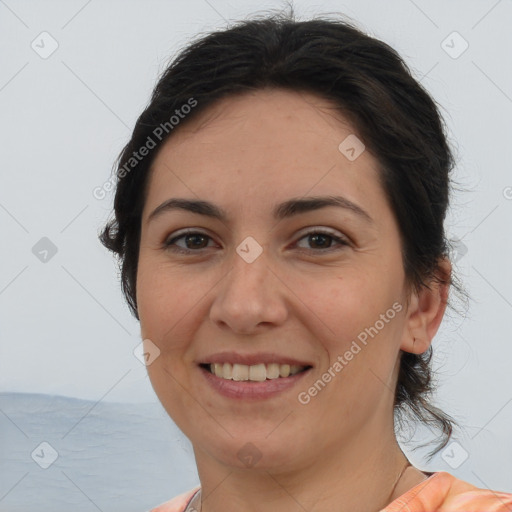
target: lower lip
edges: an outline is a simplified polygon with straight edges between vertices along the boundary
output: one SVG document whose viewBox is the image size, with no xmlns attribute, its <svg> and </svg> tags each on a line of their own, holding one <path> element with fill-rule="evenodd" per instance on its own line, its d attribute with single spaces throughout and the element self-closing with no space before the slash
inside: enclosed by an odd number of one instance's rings
<svg viewBox="0 0 512 512">
<path fill-rule="evenodd" d="M 229 398 L 246 400 L 251 399 L 264 399 L 272 397 L 293 387 L 311 370 L 311 368 L 289 377 L 280 377 L 276 379 L 269 379 L 260 382 L 250 381 L 236 381 L 220 378 L 210 372 L 202 367 L 199 368 L 209 385 L 222 395 Z"/>
</svg>

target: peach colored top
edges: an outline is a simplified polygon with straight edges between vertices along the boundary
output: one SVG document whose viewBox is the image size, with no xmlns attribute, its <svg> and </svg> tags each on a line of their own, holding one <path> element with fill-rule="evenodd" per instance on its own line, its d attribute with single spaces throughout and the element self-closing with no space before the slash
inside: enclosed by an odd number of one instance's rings
<svg viewBox="0 0 512 512">
<path fill-rule="evenodd" d="M 512 512 L 512 493 L 502 492 L 479 488 L 469 483 L 459 479 L 448 473 L 442 471 L 435 473 L 400 496 L 379 512 Z M 198 486 L 154 508 L 149 512 L 184 512 L 187 506 L 200 487 Z"/>
</svg>

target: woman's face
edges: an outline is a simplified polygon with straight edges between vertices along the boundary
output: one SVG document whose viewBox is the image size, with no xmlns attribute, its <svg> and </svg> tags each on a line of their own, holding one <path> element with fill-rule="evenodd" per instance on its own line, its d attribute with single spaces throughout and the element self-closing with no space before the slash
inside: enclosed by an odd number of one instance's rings
<svg viewBox="0 0 512 512">
<path fill-rule="evenodd" d="M 356 139 L 352 127 L 333 111 L 331 104 L 315 96 L 278 90 L 264 90 L 251 94 L 224 99 L 188 125 L 184 125 L 164 144 L 153 164 L 142 220 L 137 286 L 137 298 L 142 337 L 153 361 L 147 366 L 151 382 L 164 408 L 201 454 L 231 466 L 285 467 L 305 464 L 338 446 L 345 447 L 358 436 L 377 436 L 392 425 L 392 411 L 400 348 L 411 341 L 407 325 L 405 286 L 398 227 L 378 179 L 378 162 Z M 229 380 L 211 374 L 199 364 L 212 362 L 236 364 L 236 378 L 266 379 L 256 382 Z M 210 208 L 164 208 L 151 217 L 155 209 L 171 198 L 211 204 Z M 271 362 L 308 367 L 294 376 L 274 378 L 279 370 L 286 376 L 286 366 L 277 366 Z M 310 198 L 341 197 L 340 205 L 323 206 Z M 210 213 L 222 211 L 222 221 Z M 187 230 L 197 234 L 183 237 Z"/>
</svg>

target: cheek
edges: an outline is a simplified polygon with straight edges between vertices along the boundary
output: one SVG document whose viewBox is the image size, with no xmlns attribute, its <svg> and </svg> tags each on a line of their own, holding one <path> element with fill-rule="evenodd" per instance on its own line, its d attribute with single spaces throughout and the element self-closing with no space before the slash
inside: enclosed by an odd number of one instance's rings
<svg viewBox="0 0 512 512">
<path fill-rule="evenodd" d="M 187 407 L 192 407 L 193 403 L 188 403 L 188 395 L 182 391 L 188 386 L 184 353 L 190 338 L 186 333 L 187 325 L 187 319 L 191 318 L 193 304 L 201 295 L 190 286 L 190 281 L 177 276 L 177 271 L 165 268 L 160 263 L 152 264 L 147 260 L 142 259 L 139 265 L 137 284 L 137 298 L 142 337 L 149 340 L 157 346 L 160 352 L 151 364 L 146 367 L 153 389 L 164 407 L 172 418 L 182 418 L 188 416 L 185 412 Z"/>
<path fill-rule="evenodd" d="M 174 267 L 153 261 L 149 258 L 142 257 L 139 266 L 137 278 L 137 303 L 141 322 L 145 327 L 154 331 L 160 327 L 171 326 L 181 320 L 201 299 L 205 292 L 203 288 L 197 286 L 197 282 L 184 276 L 183 271 Z"/>
<path fill-rule="evenodd" d="M 172 334 L 174 326 L 179 327 L 181 321 L 191 309 L 195 300 L 199 300 L 200 294 L 185 280 L 179 277 L 176 272 L 162 267 L 162 265 L 151 265 L 150 262 L 142 261 L 139 266 L 139 271 L 137 281 L 137 301 L 142 335 L 146 338 L 150 338 L 163 349 L 163 340 Z"/>
<path fill-rule="evenodd" d="M 337 276 L 329 281 L 313 280 L 302 288 L 308 292 L 302 294 L 301 298 L 309 313 L 311 324 L 307 327 L 318 334 L 318 340 L 327 353 L 331 364 L 340 356 L 350 359 L 347 366 L 360 368 L 364 366 L 374 366 L 379 359 L 386 360 L 393 352 L 393 340 L 396 336 L 399 319 L 392 305 L 397 303 L 397 289 L 391 282 L 380 280 L 371 274 L 354 273 L 346 276 Z"/>
<path fill-rule="evenodd" d="M 331 330 L 332 335 L 345 337 L 354 334 L 355 329 L 364 327 L 368 320 L 379 313 L 373 313 L 380 310 L 386 299 L 383 295 L 383 290 L 378 288 L 379 283 L 372 283 L 371 275 L 365 276 L 358 272 L 351 272 L 351 275 L 343 276 L 328 277 L 324 280 L 316 279 L 311 279 L 304 282 L 302 287 L 303 291 L 301 299 L 308 308 L 312 312 L 321 320 L 326 328 Z"/>
</svg>

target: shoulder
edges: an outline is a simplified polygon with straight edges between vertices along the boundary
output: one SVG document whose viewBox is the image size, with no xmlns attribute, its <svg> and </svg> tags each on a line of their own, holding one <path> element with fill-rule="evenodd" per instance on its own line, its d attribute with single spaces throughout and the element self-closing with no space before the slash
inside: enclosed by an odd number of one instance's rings
<svg viewBox="0 0 512 512">
<path fill-rule="evenodd" d="M 511 493 L 480 488 L 465 481 L 461 480 L 446 472 L 437 472 L 395 500 L 381 512 L 430 512 L 434 511 L 439 512 L 512 512 L 512 497 Z"/>
<path fill-rule="evenodd" d="M 165 502 L 150 510 L 150 512 L 184 512 L 188 504 L 191 500 L 194 495 L 200 488 L 200 486 L 196 486 L 196 487 L 181 494 L 175 497 L 170 500 Z"/>
<path fill-rule="evenodd" d="M 512 511 L 512 493 L 480 488 L 462 480 L 458 479 L 447 473 L 443 473 L 451 478 L 451 485 L 439 512 L 447 512 L 453 510 L 458 511 L 479 512 L 483 510 L 487 512 L 508 512 Z"/>
</svg>

